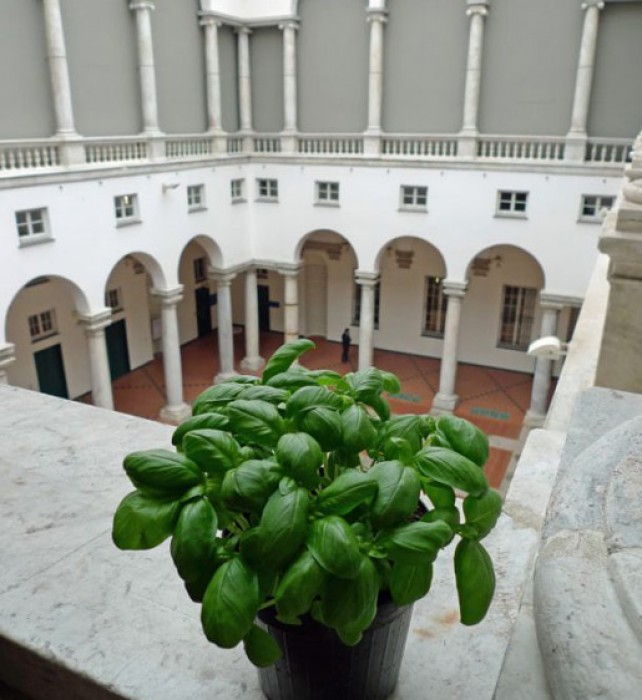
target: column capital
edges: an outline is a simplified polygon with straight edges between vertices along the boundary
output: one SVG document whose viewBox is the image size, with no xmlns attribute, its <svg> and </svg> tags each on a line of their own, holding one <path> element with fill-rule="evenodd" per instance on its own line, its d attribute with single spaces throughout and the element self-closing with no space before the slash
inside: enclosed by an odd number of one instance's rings
<svg viewBox="0 0 642 700">
<path fill-rule="evenodd" d="M 278 273 L 285 277 L 296 278 L 299 274 L 302 266 L 298 263 L 293 264 L 285 264 L 277 265 L 276 270 Z"/>
<path fill-rule="evenodd" d="M 591 7 L 595 7 L 599 10 L 604 9 L 605 5 L 604 0 L 584 0 L 581 5 L 581 9 L 585 11 L 586 10 Z"/>
<path fill-rule="evenodd" d="M 235 34 L 236 33 L 240 35 L 248 35 L 248 36 L 253 33 L 252 29 L 246 25 L 241 25 L 234 27 Z"/>
<path fill-rule="evenodd" d="M 236 276 L 236 272 L 230 272 L 222 269 L 216 268 L 209 268 L 208 273 L 208 279 L 215 281 L 217 285 L 225 287 L 225 286 L 229 287 Z"/>
<path fill-rule="evenodd" d="M 152 288 L 151 291 L 152 296 L 158 299 L 163 307 L 171 307 L 176 305 L 182 301 L 183 297 L 184 285 L 180 284 L 173 288 L 162 289 Z"/>
<path fill-rule="evenodd" d="M 15 361 L 15 345 L 11 343 L 8 343 L 0 346 L 0 371 L 6 367 L 10 364 Z"/>
<path fill-rule="evenodd" d="M 132 0 L 129 4 L 129 9 L 133 11 L 154 10 L 155 6 L 153 0 Z"/>
<path fill-rule="evenodd" d="M 464 297 L 467 290 L 467 282 L 461 282 L 449 281 L 445 280 L 442 285 L 443 293 L 449 297 L 460 298 L 460 299 Z"/>
<path fill-rule="evenodd" d="M 378 282 L 379 282 L 380 276 L 378 272 L 355 270 L 354 276 L 356 283 L 362 286 L 369 287 L 375 287 Z"/>
<path fill-rule="evenodd" d="M 466 15 L 468 17 L 475 15 L 480 15 L 484 17 L 488 15 L 490 7 L 490 0 L 467 0 L 467 4 Z"/>
<path fill-rule="evenodd" d="M 388 10 L 381 8 L 369 8 L 366 12 L 367 17 L 366 18 L 367 22 L 375 22 L 386 23 L 387 21 Z"/>
<path fill-rule="evenodd" d="M 85 314 L 78 314 L 77 317 L 79 323 L 84 326 L 84 330 L 87 335 L 96 335 L 102 333 L 107 326 L 111 325 L 112 321 L 112 309 L 107 307 L 91 313 Z"/>
<path fill-rule="evenodd" d="M 216 26 L 217 28 L 223 26 L 224 22 L 218 16 L 210 14 L 200 14 L 199 21 L 200 26 Z"/>
<path fill-rule="evenodd" d="M 280 30 L 291 29 L 295 31 L 299 30 L 300 26 L 300 21 L 297 19 L 288 19 L 290 20 L 283 21 L 278 24 L 278 27 Z"/>
</svg>

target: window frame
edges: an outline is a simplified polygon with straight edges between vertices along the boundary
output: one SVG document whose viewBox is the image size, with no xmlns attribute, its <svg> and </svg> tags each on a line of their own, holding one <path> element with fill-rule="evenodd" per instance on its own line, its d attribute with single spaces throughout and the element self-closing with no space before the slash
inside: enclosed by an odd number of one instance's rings
<svg viewBox="0 0 642 700">
<path fill-rule="evenodd" d="M 534 323 L 537 310 L 536 306 L 538 289 L 533 287 L 520 287 L 513 285 L 502 285 L 502 299 L 500 311 L 500 321 L 496 346 L 499 349 L 512 350 L 524 352 L 528 349 L 533 336 Z M 507 303 L 509 294 L 513 294 L 515 302 L 510 305 L 514 307 L 513 313 Z M 510 335 L 512 340 L 504 340 L 505 335 Z"/>
<path fill-rule="evenodd" d="M 244 202 L 246 201 L 245 192 L 245 178 L 234 178 L 230 180 L 230 192 L 231 202 L 234 204 Z"/>
<path fill-rule="evenodd" d="M 123 310 L 122 295 L 122 291 L 120 287 L 115 288 L 107 289 L 105 293 L 105 306 L 109 308 L 114 312 L 118 312 Z M 112 303 L 113 300 L 116 303 Z"/>
<path fill-rule="evenodd" d="M 315 181 L 315 205 L 324 206 L 336 207 L 340 206 L 340 181 Z"/>
<path fill-rule="evenodd" d="M 32 343 L 38 342 L 59 334 L 55 310 L 56 309 L 52 308 L 35 314 L 31 314 L 27 317 L 30 339 Z M 46 324 L 48 327 L 44 328 Z"/>
<path fill-rule="evenodd" d="M 114 210 L 116 221 L 116 227 L 125 226 L 133 224 L 140 223 L 140 214 L 138 196 L 136 193 L 126 193 L 128 194 L 116 195 L 114 197 Z M 127 198 L 131 198 L 131 205 L 124 204 L 124 208 L 121 201 Z M 131 208 L 131 214 L 126 213 Z"/>
<path fill-rule="evenodd" d="M 423 212 L 427 212 L 428 190 L 429 189 L 427 185 L 400 185 L 399 204 L 399 211 Z M 406 195 L 410 195 L 411 202 L 406 202 Z M 424 202 L 422 204 L 419 200 L 423 198 Z"/>
<path fill-rule="evenodd" d="M 278 190 L 278 179 L 274 178 L 256 178 L 256 201 L 263 202 L 278 202 L 279 193 Z"/>
<path fill-rule="evenodd" d="M 582 194 L 580 200 L 580 207 L 578 221 L 585 223 L 602 223 L 604 218 L 601 214 L 602 210 L 605 209 L 610 210 L 614 206 L 616 197 L 614 195 Z M 595 199 L 595 210 L 594 214 L 586 214 L 585 211 L 587 205 L 586 200 L 589 199 Z M 604 200 L 610 200 L 610 204 L 608 207 L 604 204 Z"/>
<path fill-rule="evenodd" d="M 14 217 L 18 238 L 19 246 L 23 247 L 46 241 L 53 240 L 49 224 L 48 211 L 47 207 L 41 207 L 14 211 Z M 35 226 L 41 227 L 42 231 L 34 231 Z"/>
<path fill-rule="evenodd" d="M 188 185 L 186 189 L 188 212 L 202 211 L 207 209 L 205 199 L 205 187 L 203 183 L 199 184 Z M 192 196 L 195 194 L 197 195 L 196 199 Z"/>
<path fill-rule="evenodd" d="M 497 190 L 495 217 L 518 218 L 524 219 L 528 218 L 529 191 L 521 190 Z M 501 208 L 506 195 L 508 195 L 508 203 L 510 208 L 504 209 Z M 516 208 L 522 203 L 517 200 L 523 196 L 523 209 Z"/>
<path fill-rule="evenodd" d="M 443 277 L 430 275 L 425 277 L 424 296 L 424 305 L 422 319 L 422 336 L 431 337 L 440 339 L 444 339 L 448 299 L 443 289 Z M 431 299 L 431 290 L 437 287 L 437 294 L 436 298 Z M 435 322 L 430 326 L 429 314 L 435 314 Z"/>
<path fill-rule="evenodd" d="M 205 256 L 201 256 L 193 259 L 192 267 L 194 282 L 196 285 L 204 283 L 208 281 L 207 260 Z M 202 266 L 202 271 L 199 270 Z"/>
</svg>

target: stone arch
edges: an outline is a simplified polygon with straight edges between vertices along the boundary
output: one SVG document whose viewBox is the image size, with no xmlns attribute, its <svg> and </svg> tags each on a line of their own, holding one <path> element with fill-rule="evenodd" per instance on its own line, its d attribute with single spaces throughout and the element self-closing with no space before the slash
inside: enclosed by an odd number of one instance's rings
<svg viewBox="0 0 642 700">
<path fill-rule="evenodd" d="M 546 282 L 544 270 L 541 264 L 531 252 L 521 247 L 506 243 L 507 244 L 495 244 L 480 251 L 470 260 L 466 268 L 466 280 L 470 280 L 471 274 L 483 272 L 485 266 L 489 271 L 494 265 L 497 269 L 504 264 L 506 258 L 514 260 L 518 256 L 524 256 L 524 259 L 534 266 L 541 279 L 540 289 L 544 289 Z"/>
<path fill-rule="evenodd" d="M 436 260 L 441 268 L 441 276 L 446 278 L 447 274 L 446 263 L 443 255 L 435 245 L 425 239 L 415 236 L 401 236 L 390 239 L 383 244 L 375 256 L 374 271 L 380 272 L 383 259 L 387 256 L 394 254 L 400 264 L 408 263 L 412 266 L 412 260 L 415 256 L 416 250 L 424 247 L 431 251 L 431 254 L 436 255 Z"/>
</svg>

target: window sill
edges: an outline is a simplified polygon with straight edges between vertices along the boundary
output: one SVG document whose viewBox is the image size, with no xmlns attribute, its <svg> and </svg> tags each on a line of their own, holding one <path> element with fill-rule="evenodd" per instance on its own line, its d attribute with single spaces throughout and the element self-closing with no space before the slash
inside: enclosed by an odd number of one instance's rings
<svg viewBox="0 0 642 700">
<path fill-rule="evenodd" d="M 207 207 L 202 205 L 198 206 L 189 207 L 188 209 L 188 213 L 195 213 L 200 212 L 207 211 Z"/>
<path fill-rule="evenodd" d="M 340 208 L 340 204 L 339 202 L 321 201 L 315 201 L 314 206 L 323 207 L 336 208 Z"/>
<path fill-rule="evenodd" d="M 527 352 L 529 346 L 517 346 L 511 345 L 497 344 L 496 347 L 497 349 L 502 350 L 515 351 L 523 353 Z"/>
<path fill-rule="evenodd" d="M 600 217 L 579 217 L 577 221 L 577 223 L 595 224 L 602 224 L 604 220 Z"/>
<path fill-rule="evenodd" d="M 262 197 L 260 197 L 255 199 L 256 202 L 261 203 L 277 203 L 279 202 L 278 198 Z"/>
<path fill-rule="evenodd" d="M 45 340 L 50 339 L 59 335 L 59 331 L 54 331 L 31 339 L 31 343 L 34 344 L 38 343 Z"/>
<path fill-rule="evenodd" d="M 139 218 L 132 218 L 130 219 L 117 220 L 116 224 L 116 228 L 120 228 L 135 225 L 141 224 L 142 220 Z"/>
<path fill-rule="evenodd" d="M 436 333 L 428 331 L 422 331 L 421 335 L 422 337 L 431 338 L 437 340 L 443 340 L 444 338 L 444 334 Z"/>
<path fill-rule="evenodd" d="M 426 214 L 428 213 L 427 207 L 400 206 L 398 209 L 399 212 Z"/>
<path fill-rule="evenodd" d="M 516 212 L 495 212 L 495 218 L 499 218 L 520 219 L 524 220 L 528 219 L 527 213 Z"/>
<path fill-rule="evenodd" d="M 45 235 L 24 237 L 19 239 L 18 247 L 23 248 L 46 243 L 54 242 L 55 239 L 50 235 L 47 234 Z"/>
<path fill-rule="evenodd" d="M 247 199 L 243 198 L 234 198 L 230 201 L 233 205 L 238 204 L 242 204 L 247 202 Z"/>
</svg>

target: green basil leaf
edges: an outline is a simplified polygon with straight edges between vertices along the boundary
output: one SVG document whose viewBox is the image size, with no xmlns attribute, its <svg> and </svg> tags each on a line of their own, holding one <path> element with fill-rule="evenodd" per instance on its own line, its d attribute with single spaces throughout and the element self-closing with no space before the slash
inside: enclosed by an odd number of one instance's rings
<svg viewBox="0 0 642 700">
<path fill-rule="evenodd" d="M 290 391 L 294 391 L 304 386 L 316 386 L 317 382 L 308 371 L 300 368 L 293 368 L 293 369 L 283 372 L 272 377 L 266 382 L 266 386 L 285 389 Z"/>
<path fill-rule="evenodd" d="M 321 590 L 326 577 L 325 572 L 310 552 L 306 549 L 301 554 L 288 568 L 280 580 L 275 595 L 276 607 L 280 618 L 294 622 L 299 616 L 308 612 L 315 598 Z"/>
<path fill-rule="evenodd" d="M 443 521 L 438 521 L 433 523 L 419 522 L 413 522 L 400 527 L 385 536 L 382 546 L 392 560 L 409 563 L 420 563 L 427 560 L 432 562 L 437 554 L 439 549 L 445 546 L 452 538 L 453 533 L 450 527 Z"/>
<path fill-rule="evenodd" d="M 483 471 L 474 463 L 462 455 L 449 449 L 437 447 L 426 447 L 416 455 L 416 462 L 419 470 L 422 475 L 435 481 L 477 496 L 486 491 L 488 484 Z"/>
<path fill-rule="evenodd" d="M 428 592 L 431 586 L 433 570 L 432 564 L 428 563 L 410 563 L 394 562 L 389 579 L 389 588 L 394 603 L 399 606 L 403 606 L 408 605 L 424 597 Z"/>
<path fill-rule="evenodd" d="M 259 385 L 247 387 L 238 398 L 245 400 L 262 400 L 277 405 L 286 401 L 287 401 L 290 395 L 289 392 L 283 389 L 270 386 Z"/>
<path fill-rule="evenodd" d="M 183 449 L 186 456 L 194 462 L 204 471 L 210 474 L 217 473 L 222 473 L 236 466 L 241 461 L 240 447 L 234 437 L 227 432 L 211 429 L 200 429 L 188 433 L 183 440 Z"/>
<path fill-rule="evenodd" d="M 377 572 L 373 563 L 368 557 L 362 555 L 360 567 L 356 575 L 347 586 L 345 580 L 333 577 L 328 580 L 322 594 L 321 607 L 320 613 L 324 624 L 334 628 L 345 645 L 353 646 L 359 642 L 363 631 L 370 626 L 376 614 L 379 589 Z"/>
<path fill-rule="evenodd" d="M 139 491 L 134 491 L 126 496 L 119 505 L 114 516 L 112 531 L 112 538 L 115 545 L 119 548 L 125 550 L 139 550 L 150 549 L 160 544 L 172 534 L 180 509 L 180 502 L 176 500 L 154 498 Z"/>
<path fill-rule="evenodd" d="M 230 383 L 248 385 L 256 385 L 260 383 L 260 378 L 254 375 L 235 375 L 223 380 L 222 384 L 223 383 Z"/>
<path fill-rule="evenodd" d="M 422 489 L 435 507 L 451 507 L 455 505 L 456 499 L 456 495 L 452 487 L 447 485 L 435 482 L 431 483 L 422 479 Z"/>
<path fill-rule="evenodd" d="M 379 371 L 383 381 L 383 390 L 391 394 L 398 394 L 401 390 L 401 383 L 399 379 L 396 375 L 391 372 L 380 370 Z"/>
<path fill-rule="evenodd" d="M 183 437 L 192 430 L 206 429 L 225 429 L 229 426 L 229 421 L 227 417 L 219 413 L 204 413 L 187 419 L 177 427 L 172 436 L 172 445 L 179 447 L 182 445 Z"/>
<path fill-rule="evenodd" d="M 413 468 L 403 466 L 399 461 L 378 462 L 369 470 L 368 474 L 378 485 L 378 491 L 372 507 L 371 514 L 373 525 L 378 528 L 387 528 L 395 525 L 411 516 L 417 508 L 420 492 L 420 482 Z"/>
<path fill-rule="evenodd" d="M 192 412 L 194 416 L 209 412 L 216 411 L 217 408 L 222 408 L 235 399 L 243 392 L 246 387 L 242 384 L 232 383 L 223 383 L 208 388 L 197 397 L 192 404 Z"/>
<path fill-rule="evenodd" d="M 257 575 L 250 571 L 241 558 L 237 557 L 223 564 L 216 572 L 207 589 L 203 600 L 201 619 L 204 632 L 208 640 L 222 648 L 233 648 L 249 633 L 259 608 L 259 589 Z"/>
<path fill-rule="evenodd" d="M 308 372 L 309 376 L 315 380 L 318 385 L 327 386 L 335 386 L 342 380 L 342 375 L 333 371 L 325 369 L 320 369 L 316 370 L 311 370 Z"/>
<path fill-rule="evenodd" d="M 450 506 L 448 507 L 441 507 L 435 508 L 424 515 L 421 519 L 422 522 L 431 523 L 441 521 L 445 522 L 450 527 L 454 534 L 455 530 L 460 526 L 460 513 L 456 506 Z"/>
<path fill-rule="evenodd" d="M 384 380 L 380 371 L 375 368 L 371 367 L 365 370 L 346 374 L 344 378 L 348 385 L 350 395 L 357 400 L 363 400 L 365 398 L 380 394 L 383 390 Z"/>
<path fill-rule="evenodd" d="M 414 453 L 410 444 L 405 438 L 397 437 L 392 436 L 386 441 L 383 447 L 383 453 L 386 460 L 397 460 L 407 466 L 411 464 L 414 456 Z"/>
<path fill-rule="evenodd" d="M 279 490 L 275 491 L 269 499 L 263 511 L 259 526 L 261 550 L 266 564 L 272 568 L 277 569 L 281 567 L 295 556 L 307 537 L 307 521 L 309 498 L 307 491 L 301 488 L 296 488 L 284 494 Z"/>
<path fill-rule="evenodd" d="M 319 470 L 323 465 L 323 454 L 318 442 L 311 436 L 306 433 L 287 433 L 280 438 L 275 453 L 278 461 L 285 473 L 310 490 L 316 488 L 320 482 Z"/>
<path fill-rule="evenodd" d="M 170 549 L 172 558 L 180 576 L 185 581 L 196 581 L 202 574 L 203 563 L 209 561 L 213 556 L 216 550 L 217 524 L 217 516 L 210 502 L 204 498 L 183 505 L 175 527 Z"/>
<path fill-rule="evenodd" d="M 382 425 L 379 431 L 379 436 L 378 443 L 381 449 L 390 438 L 397 437 L 405 439 L 410 445 L 413 454 L 420 450 L 423 438 L 422 433 L 424 428 L 421 416 L 413 415 L 402 415 L 393 417 Z"/>
<path fill-rule="evenodd" d="M 361 562 L 362 557 L 357 539 L 353 531 L 345 520 L 338 516 L 329 516 L 313 521 L 310 530 L 307 543 L 308 548 L 316 560 L 326 571 L 340 578 L 351 579 L 357 575 Z"/>
<path fill-rule="evenodd" d="M 343 440 L 343 449 L 350 451 L 357 452 L 370 448 L 376 441 L 377 437 L 377 433 L 366 411 L 360 406 L 356 405 L 352 405 L 345 410 L 341 415 L 341 425 Z"/>
<path fill-rule="evenodd" d="M 322 386 L 311 386 L 298 389 L 289 399 L 286 406 L 286 413 L 290 416 L 295 416 L 303 412 L 314 408 L 323 407 L 338 410 L 343 408 L 343 401 L 340 395 Z"/>
<path fill-rule="evenodd" d="M 374 395 L 376 396 L 369 397 L 364 403 L 372 407 L 382 421 L 386 421 L 390 419 L 391 411 L 388 401 L 381 396 Z"/>
<path fill-rule="evenodd" d="M 454 563 L 455 573 L 459 602 L 461 622 L 466 625 L 475 625 L 485 617 L 493 597 L 495 588 L 495 576 L 492 562 L 489 555 L 481 544 L 473 540 L 462 539 L 455 548 Z"/>
<path fill-rule="evenodd" d="M 307 339 L 298 339 L 282 346 L 270 357 L 266 365 L 262 374 L 262 383 L 265 384 L 273 377 L 289 369 L 294 361 L 298 359 L 303 353 L 316 347 L 314 343 Z"/>
<path fill-rule="evenodd" d="M 491 488 L 479 497 L 468 495 L 463 502 L 463 508 L 467 525 L 473 528 L 477 539 L 481 539 L 490 533 L 490 531 L 494 528 L 501 513 L 502 503 L 502 499 L 499 493 Z"/>
<path fill-rule="evenodd" d="M 235 469 L 228 471 L 225 475 L 221 488 L 221 497 L 228 508 L 234 510 L 260 513 L 268 499 L 277 487 L 282 475 L 274 462 L 266 460 L 248 460 Z"/>
<path fill-rule="evenodd" d="M 180 495 L 192 487 L 203 482 L 203 473 L 195 463 L 183 454 L 161 449 L 156 449 L 132 453 L 126 456 L 123 464 L 125 471 L 132 482 L 138 489 L 149 491 L 151 495 L 161 496 L 168 495 Z"/>
<path fill-rule="evenodd" d="M 339 476 L 326 488 L 322 490 L 317 499 L 316 504 L 317 510 L 325 514 L 340 515 L 346 515 L 360 505 L 371 503 L 377 493 L 378 487 L 377 483 L 367 475 L 355 469 L 350 469 Z"/>
<path fill-rule="evenodd" d="M 341 444 L 342 438 L 340 414 L 336 411 L 323 407 L 318 407 L 311 410 L 302 412 L 295 417 L 298 429 L 311 435 L 319 444 L 324 452 L 328 452 L 338 448 Z"/>
<path fill-rule="evenodd" d="M 274 663 L 284 655 L 276 640 L 267 632 L 254 624 L 243 640 L 246 654 L 251 663 L 258 667 L 268 667 Z"/>
<path fill-rule="evenodd" d="M 484 467 L 489 455 L 489 441 L 485 433 L 472 423 L 462 418 L 449 414 L 443 414 L 437 420 L 437 429 L 443 434 L 450 445 L 455 451 L 465 456 L 480 467 Z"/>
<path fill-rule="evenodd" d="M 231 427 L 238 439 L 245 442 L 254 443 L 269 447 L 274 447 L 285 428 L 283 421 L 276 407 L 264 401 L 257 401 L 235 400 L 228 405 L 228 412 Z"/>
</svg>

